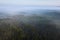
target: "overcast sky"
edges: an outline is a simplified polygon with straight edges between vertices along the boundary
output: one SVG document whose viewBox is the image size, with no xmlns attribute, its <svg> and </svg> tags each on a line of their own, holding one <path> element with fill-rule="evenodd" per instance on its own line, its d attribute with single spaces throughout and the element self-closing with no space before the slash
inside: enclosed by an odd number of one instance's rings
<svg viewBox="0 0 60 40">
<path fill-rule="evenodd" d="M 10 5 L 8 4 L 13 5 L 41 5 L 54 6 L 60 6 L 60 0 L 0 0 L 0 4 L 6 4 Z"/>
</svg>

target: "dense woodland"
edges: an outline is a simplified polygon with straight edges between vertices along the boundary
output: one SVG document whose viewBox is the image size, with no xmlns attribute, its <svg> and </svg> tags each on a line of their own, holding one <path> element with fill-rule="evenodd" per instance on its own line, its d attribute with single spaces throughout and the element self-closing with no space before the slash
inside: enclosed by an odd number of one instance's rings
<svg viewBox="0 0 60 40">
<path fill-rule="evenodd" d="M 55 27 L 57 27 L 55 23 L 51 20 L 49 20 L 49 19 L 45 17 L 38 16 L 34 15 L 36 16 L 25 16 L 17 15 L 19 16 L 14 16 L 11 18 L 0 19 L 0 40 L 60 40 L 60 31 L 59 33 L 60 30 L 57 28 Z"/>
</svg>

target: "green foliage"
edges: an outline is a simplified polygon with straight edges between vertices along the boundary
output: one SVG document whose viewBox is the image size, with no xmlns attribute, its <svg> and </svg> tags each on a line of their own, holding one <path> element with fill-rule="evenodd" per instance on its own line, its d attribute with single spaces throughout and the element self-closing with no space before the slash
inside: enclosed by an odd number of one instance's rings
<svg viewBox="0 0 60 40">
<path fill-rule="evenodd" d="M 0 40 L 57 40 L 58 37 L 58 35 L 56 35 L 57 34 L 57 30 L 54 28 L 57 27 L 53 23 L 52 24 L 50 23 L 51 21 L 41 17 L 37 16 L 35 17 L 34 15 L 33 17 L 29 17 L 27 20 L 29 20 L 27 23 L 24 22 L 24 23 L 19 21 L 13 21 L 11 20 L 11 21 L 8 20 L 2 20 L 0 21 Z M 12 21 L 12 22 L 11 22 Z"/>
</svg>

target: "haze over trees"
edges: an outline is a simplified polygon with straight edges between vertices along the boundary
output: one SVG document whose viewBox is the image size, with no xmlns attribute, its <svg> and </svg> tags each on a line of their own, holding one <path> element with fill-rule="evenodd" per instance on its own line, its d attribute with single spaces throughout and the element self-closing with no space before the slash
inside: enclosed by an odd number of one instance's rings
<svg viewBox="0 0 60 40">
<path fill-rule="evenodd" d="M 50 12 L 47 12 L 44 15 L 40 16 L 36 14 L 35 15 L 33 14 L 34 15 L 24 16 L 24 15 L 19 15 L 19 14 L 18 15 L 14 15 L 14 16 L 7 18 L 0 19 L 0 40 L 60 40 L 59 36 L 60 37 L 60 29 L 56 28 L 59 27 L 59 25 L 57 25 L 58 22 L 57 22 L 57 19 L 56 18 L 59 18 L 57 17 L 58 16 L 58 12 L 56 12 L 54 11 L 54 12 L 51 12 L 51 14 L 49 14 Z M 56 17 L 53 17 L 53 16 L 56 16 Z M 55 19 L 52 18 L 55 18 Z M 54 20 L 56 20 L 54 21 Z M 24 13 L 24 12 L 23 13 Z M 46 15 L 45 15 L 46 14 Z M 56 14 L 56 15 L 55 15 Z M 44 15 L 45 15 L 45 16 Z M 51 17 L 50 17 L 51 16 Z M 59 19 L 58 19 L 59 20 Z M 56 21 L 56 22 L 55 21 Z M 56 23 L 57 22 L 57 23 Z"/>
</svg>

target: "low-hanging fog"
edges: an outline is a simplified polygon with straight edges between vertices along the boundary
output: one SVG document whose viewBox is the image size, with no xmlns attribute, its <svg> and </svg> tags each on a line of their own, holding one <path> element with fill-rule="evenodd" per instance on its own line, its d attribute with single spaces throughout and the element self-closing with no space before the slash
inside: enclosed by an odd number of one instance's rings
<svg viewBox="0 0 60 40">
<path fill-rule="evenodd" d="M 34 6 L 36 7 L 32 6 L 1 6 L 0 9 L 0 39 L 3 40 L 60 40 L 59 36 L 60 38 L 60 8 L 59 7 L 55 7 L 43 6 L 45 7 L 41 6 Z"/>
</svg>

